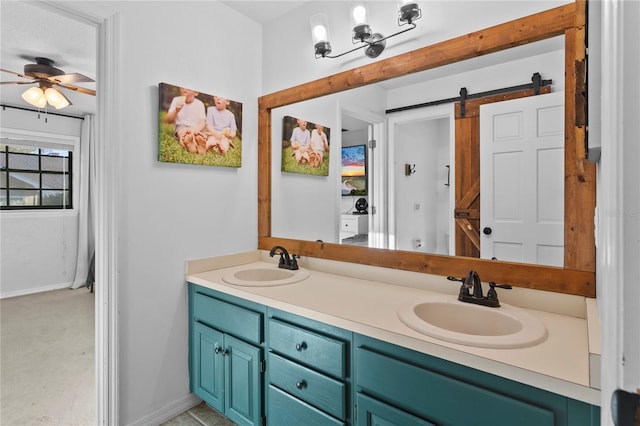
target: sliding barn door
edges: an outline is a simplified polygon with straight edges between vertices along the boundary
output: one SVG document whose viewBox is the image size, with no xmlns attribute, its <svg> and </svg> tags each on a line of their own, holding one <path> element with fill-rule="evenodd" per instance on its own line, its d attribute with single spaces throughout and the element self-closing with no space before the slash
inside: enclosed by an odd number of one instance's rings
<svg viewBox="0 0 640 426">
<path fill-rule="evenodd" d="M 481 203 L 480 172 L 480 106 L 533 96 L 535 95 L 534 90 L 530 89 L 505 93 L 466 101 L 463 109 L 459 102 L 455 104 L 455 209 L 454 213 L 455 225 L 455 252 L 457 256 L 480 257 L 481 253 L 481 240 L 480 207 Z M 550 86 L 540 87 L 540 94 L 550 93 Z"/>
</svg>

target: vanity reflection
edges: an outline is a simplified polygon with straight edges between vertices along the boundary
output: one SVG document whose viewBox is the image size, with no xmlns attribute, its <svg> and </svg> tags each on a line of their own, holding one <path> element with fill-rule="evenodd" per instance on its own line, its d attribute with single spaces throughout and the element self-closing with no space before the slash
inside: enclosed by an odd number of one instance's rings
<svg viewBox="0 0 640 426">
<path fill-rule="evenodd" d="M 260 98 L 260 141 L 259 222 L 260 248 L 270 248 L 274 242 L 280 242 L 299 254 L 446 275 L 461 275 L 474 268 L 487 280 L 569 293 L 591 295 L 595 292 L 593 266 L 595 253 L 592 230 L 585 229 L 593 218 L 594 190 L 593 167 L 580 157 L 579 146 L 584 137 L 579 126 L 575 126 L 576 107 L 573 102 L 565 107 L 565 171 L 558 176 L 567 184 L 564 196 L 564 246 L 558 268 L 520 264 L 492 260 L 434 255 L 428 253 L 455 255 L 461 226 L 452 220 L 456 212 L 455 191 L 465 185 L 465 173 L 470 168 L 468 158 L 457 164 L 454 140 L 460 133 L 452 104 L 399 113 L 385 114 L 386 109 L 455 96 L 462 86 L 475 92 L 522 84 L 530 80 L 532 72 L 540 72 L 544 78 L 553 80 L 552 92 L 565 91 L 565 99 L 575 99 L 576 84 L 572 61 L 564 58 L 576 54 L 573 21 L 566 18 L 567 13 L 574 14 L 574 4 L 548 11 L 554 16 L 522 18 L 516 25 L 532 26 L 532 39 L 520 43 L 545 41 L 520 48 L 525 54 L 516 55 L 518 65 L 497 66 L 503 52 L 494 53 L 517 43 L 491 39 L 486 30 L 478 32 L 497 45 L 468 46 L 469 54 L 460 53 L 459 40 L 455 39 L 362 67 L 358 71 L 346 72 Z M 368 187 L 367 201 L 376 211 L 368 216 L 367 248 L 340 244 L 341 219 L 359 197 L 340 197 L 340 148 L 353 120 L 369 124 L 358 131 L 378 142 L 377 148 L 369 152 Z M 287 115 L 297 116 L 330 127 L 332 131 L 329 177 L 323 178 L 280 172 L 282 117 Z M 411 150 L 403 150 L 400 133 L 419 134 L 425 130 L 415 126 L 426 120 L 434 120 L 441 134 L 438 161 L 427 165 Z M 432 221 L 441 223 L 431 235 L 411 221 L 411 216 L 431 208 L 434 204 L 445 205 Z M 434 171 L 434 188 L 440 180 L 439 195 L 420 193 L 413 185 L 420 171 Z M 447 46 L 458 46 L 443 67 L 435 68 L 429 51 L 447 52 Z M 466 70 L 446 79 L 454 63 L 462 60 Z M 411 84 L 405 85 L 396 80 L 383 81 L 410 73 Z M 415 75 L 426 69 L 426 83 L 420 83 Z M 451 172 L 448 188 L 443 177 L 448 164 Z M 469 60 L 484 49 L 491 55 Z M 539 22 L 553 22 L 560 27 L 551 29 Z M 405 163 L 417 173 L 406 176 Z M 470 223 L 477 234 L 481 224 Z M 420 158 L 434 158 L 424 151 Z M 584 202 L 591 213 L 583 213 Z M 419 221 L 428 221 L 426 213 Z M 396 62 L 408 68 L 395 67 Z M 509 29 L 493 29 L 497 33 Z M 578 209 L 574 202 L 583 202 Z"/>
</svg>

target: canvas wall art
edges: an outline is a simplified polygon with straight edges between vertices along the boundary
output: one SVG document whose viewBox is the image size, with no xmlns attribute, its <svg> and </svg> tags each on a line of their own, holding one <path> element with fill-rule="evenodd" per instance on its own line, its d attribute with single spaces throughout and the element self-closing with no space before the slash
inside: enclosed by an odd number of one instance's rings
<svg viewBox="0 0 640 426">
<path fill-rule="evenodd" d="M 312 123 L 300 118 L 285 116 L 283 120 L 282 167 L 282 172 L 299 173 L 320 176 L 328 176 L 329 170 L 330 128 L 317 123 Z"/>
<path fill-rule="evenodd" d="M 367 147 L 364 145 L 346 146 L 341 148 L 341 163 L 342 167 L 341 174 L 341 192 L 343 196 L 353 195 L 358 196 L 367 195 Z"/>
<path fill-rule="evenodd" d="M 219 96 L 207 94 L 196 90 L 164 83 L 159 83 L 159 161 L 166 162 L 241 168 L 242 160 L 242 103 Z"/>
</svg>

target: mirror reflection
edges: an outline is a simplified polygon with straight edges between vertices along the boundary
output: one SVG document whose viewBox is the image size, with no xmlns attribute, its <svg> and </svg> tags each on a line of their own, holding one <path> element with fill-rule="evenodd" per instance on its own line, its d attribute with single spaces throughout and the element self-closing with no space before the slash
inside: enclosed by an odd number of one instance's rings
<svg viewBox="0 0 640 426">
<path fill-rule="evenodd" d="M 550 147 L 521 156 L 512 145 L 500 151 L 489 150 L 490 143 L 486 142 L 495 131 L 505 135 L 500 143 L 514 139 L 510 132 L 525 124 L 512 120 L 496 130 L 485 129 L 498 118 L 483 121 L 485 114 L 480 115 L 480 152 L 466 153 L 483 159 L 482 165 L 496 164 L 495 169 L 481 171 L 482 204 L 477 201 L 465 207 L 460 204 L 469 183 L 464 181 L 465 166 L 455 163 L 465 148 L 460 145 L 455 102 L 434 102 L 458 97 L 462 87 L 472 94 L 531 83 L 533 73 L 540 73 L 545 80 L 551 80 L 550 92 L 562 92 L 564 88 L 564 37 L 561 36 L 428 71 L 278 108 L 272 109 L 272 235 L 276 237 L 447 255 L 470 255 L 463 245 L 475 246 L 475 257 L 559 266 L 563 265 L 563 245 L 562 239 L 533 244 L 533 253 L 520 241 L 500 238 L 500 227 L 511 226 L 526 216 L 530 221 L 550 223 L 548 234 L 563 237 L 563 150 Z M 327 176 L 311 176 L 282 172 L 281 145 L 283 141 L 283 121 L 288 115 L 312 122 L 324 123 L 332 129 Z M 551 125 L 562 132 L 563 109 L 560 105 L 560 114 L 549 118 Z M 516 200 L 526 182 L 535 184 L 526 190 L 527 199 Z M 527 178 L 513 176 L 526 166 L 533 173 Z M 348 166 L 352 162 L 364 161 L 364 167 L 353 172 Z M 518 113 L 496 111 L 490 117 L 500 117 Z M 530 204 L 528 200 L 553 200 L 543 205 Z M 437 104 L 397 111 L 425 103 Z M 494 217 L 501 219 L 500 225 L 487 220 Z M 475 216 L 463 216 L 477 210 Z M 516 235 L 511 227 L 507 234 Z M 530 227 L 534 235 L 540 232 Z"/>
</svg>

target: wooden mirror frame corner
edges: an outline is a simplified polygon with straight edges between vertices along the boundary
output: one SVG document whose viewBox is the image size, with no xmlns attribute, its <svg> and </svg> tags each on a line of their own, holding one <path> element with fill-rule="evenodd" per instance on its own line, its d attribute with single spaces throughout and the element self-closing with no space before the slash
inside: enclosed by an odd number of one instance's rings
<svg viewBox="0 0 640 426">
<path fill-rule="evenodd" d="M 586 160 L 586 91 L 585 72 L 586 0 L 578 1 L 451 39 L 353 69 L 260 97 L 258 103 L 258 249 L 268 250 L 277 245 L 283 245 L 291 252 L 305 256 L 440 275 L 465 276 L 469 270 L 476 270 L 484 280 L 530 288 L 595 298 L 595 245 L 594 222 L 596 183 L 595 165 Z M 280 238 L 271 235 L 272 143 L 271 109 L 446 65 L 560 35 L 565 35 L 565 160 L 564 267 L 556 267 L 455 256 L 448 256 Z"/>
</svg>

